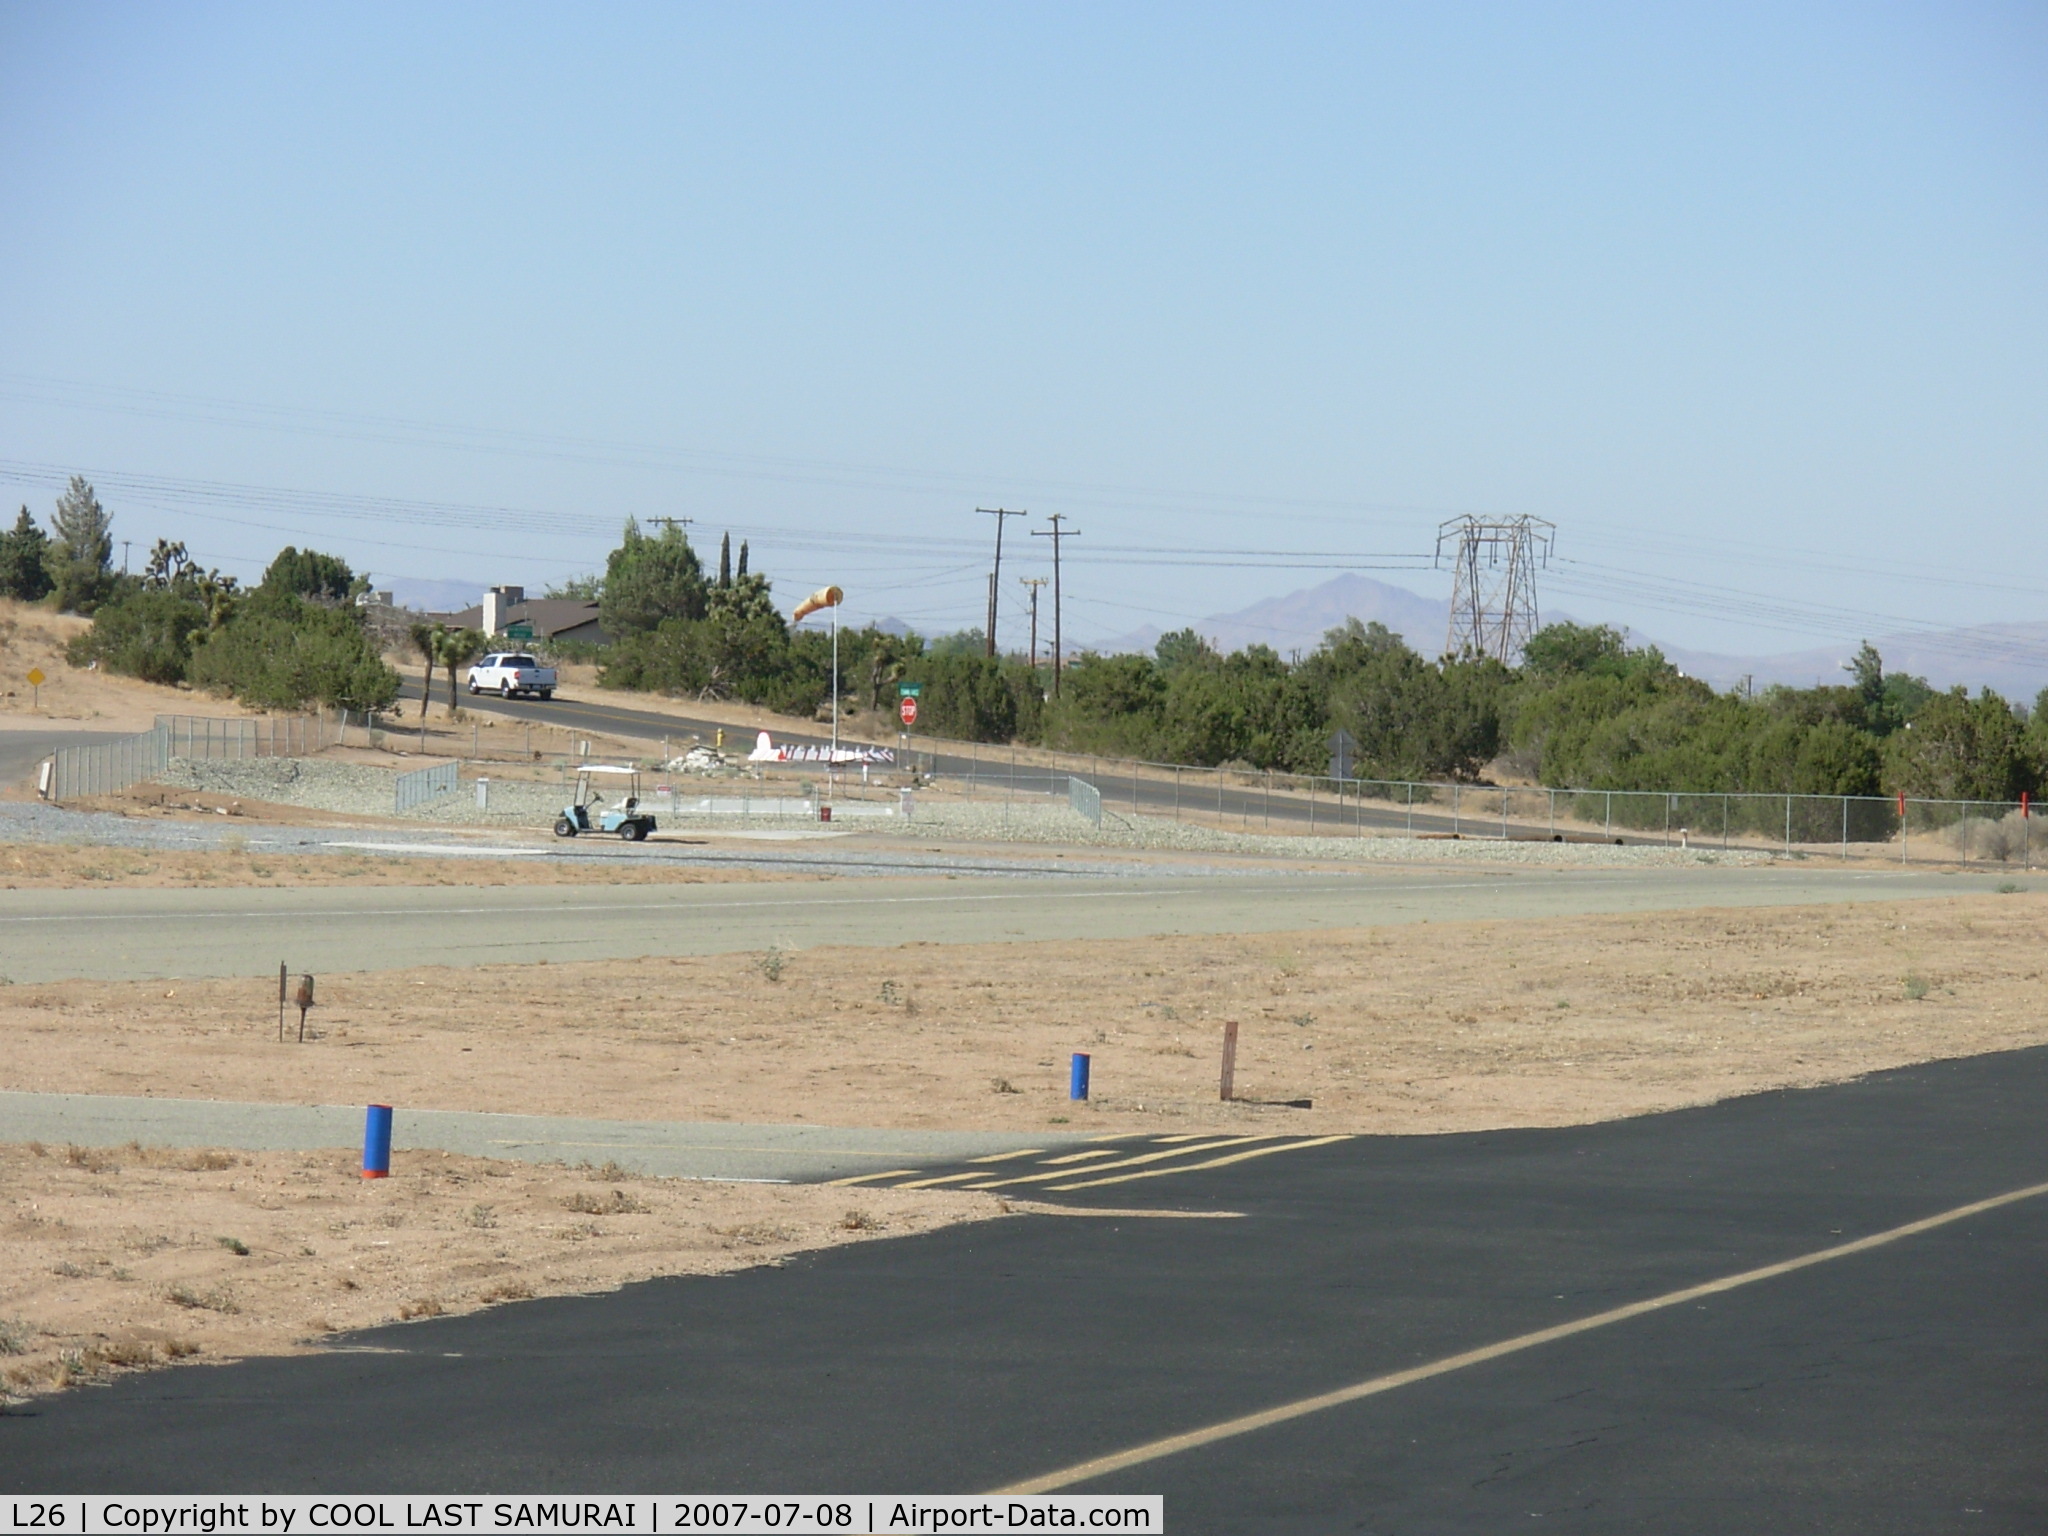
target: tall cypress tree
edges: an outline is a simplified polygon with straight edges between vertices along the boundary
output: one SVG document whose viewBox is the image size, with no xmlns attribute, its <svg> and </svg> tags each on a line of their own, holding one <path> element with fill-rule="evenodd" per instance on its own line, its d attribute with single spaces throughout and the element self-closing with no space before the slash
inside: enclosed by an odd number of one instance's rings
<svg viewBox="0 0 2048 1536">
<path fill-rule="evenodd" d="M 729 589 L 732 583 L 730 531 L 722 534 L 719 561 L 717 587 L 721 590 Z"/>
<path fill-rule="evenodd" d="M 737 566 L 737 576 L 744 577 L 748 574 L 748 546 L 747 541 L 743 540 L 740 547 Z"/>
</svg>

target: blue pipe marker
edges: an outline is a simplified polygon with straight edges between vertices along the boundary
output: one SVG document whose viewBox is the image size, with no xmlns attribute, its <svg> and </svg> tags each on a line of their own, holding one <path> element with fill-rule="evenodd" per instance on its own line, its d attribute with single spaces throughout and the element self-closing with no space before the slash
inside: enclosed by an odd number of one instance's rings
<svg viewBox="0 0 2048 1536">
<path fill-rule="evenodd" d="M 362 1172 L 364 1178 L 383 1178 L 389 1175 L 393 1110 L 390 1106 L 373 1104 L 367 1107 Z"/>
<path fill-rule="evenodd" d="M 1070 1077 L 1070 1100 L 1081 1101 L 1088 1099 L 1091 1059 L 1089 1053 L 1072 1053 Z"/>
</svg>

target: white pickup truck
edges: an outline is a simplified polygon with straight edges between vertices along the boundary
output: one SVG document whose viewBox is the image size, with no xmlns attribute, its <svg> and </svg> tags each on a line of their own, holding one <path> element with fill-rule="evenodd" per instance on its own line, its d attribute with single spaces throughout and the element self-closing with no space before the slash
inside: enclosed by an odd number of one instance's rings
<svg viewBox="0 0 2048 1536">
<path fill-rule="evenodd" d="M 533 655 L 515 653 L 487 654 L 470 668 L 467 675 L 467 691 L 472 695 L 493 691 L 508 699 L 523 694 L 533 695 L 543 700 L 551 699 L 557 682 L 556 669 L 542 666 Z"/>
</svg>

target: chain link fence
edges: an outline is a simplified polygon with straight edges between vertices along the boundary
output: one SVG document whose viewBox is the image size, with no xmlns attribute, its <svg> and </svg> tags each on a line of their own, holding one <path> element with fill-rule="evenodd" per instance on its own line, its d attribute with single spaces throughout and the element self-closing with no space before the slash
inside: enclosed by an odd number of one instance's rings
<svg viewBox="0 0 2048 1536">
<path fill-rule="evenodd" d="M 52 802 L 116 793 L 162 774 L 173 757 L 222 760 L 311 755 L 338 738 L 339 727 L 320 715 L 230 718 L 159 715 L 152 730 L 100 743 L 58 749 L 38 772 L 38 791 Z"/>
<path fill-rule="evenodd" d="M 398 775 L 394 781 L 394 811 L 401 814 L 413 808 L 457 791 L 459 787 L 458 764 L 450 760 Z"/>
<path fill-rule="evenodd" d="M 947 743 L 948 773 L 971 796 L 988 793 L 1069 793 L 1074 809 L 1094 820 L 1113 810 L 1284 835 L 1345 836 L 1394 835 L 1516 840 L 1600 841 L 1707 849 L 2032 867 L 2034 805 L 2023 802 L 1782 794 L 1582 790 L 1295 775 L 1242 767 L 1197 767 L 1067 753 Z M 1083 792 L 1097 798 L 1084 808 Z"/>
</svg>

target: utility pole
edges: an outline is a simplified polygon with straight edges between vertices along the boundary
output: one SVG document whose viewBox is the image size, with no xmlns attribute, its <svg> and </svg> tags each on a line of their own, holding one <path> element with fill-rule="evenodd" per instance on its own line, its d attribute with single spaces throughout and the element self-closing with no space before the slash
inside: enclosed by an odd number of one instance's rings
<svg viewBox="0 0 2048 1536">
<path fill-rule="evenodd" d="M 1048 578 L 1040 577 L 1020 578 L 1020 582 L 1030 590 L 1030 656 L 1031 666 L 1035 677 L 1038 664 L 1037 656 L 1038 606 L 1039 588 L 1046 584 Z"/>
<path fill-rule="evenodd" d="M 129 570 L 129 552 L 132 541 L 124 539 L 122 542 L 123 554 L 122 574 L 127 575 Z"/>
<path fill-rule="evenodd" d="M 998 597 L 1002 540 L 1004 521 L 1007 517 L 1028 515 L 1020 510 L 977 508 L 976 512 L 981 515 L 990 515 L 996 517 L 994 563 L 989 585 L 986 638 L 986 653 L 990 658 L 997 655 L 997 641 Z"/>
<path fill-rule="evenodd" d="M 696 519 L 686 517 L 680 518 L 669 516 L 647 518 L 649 524 L 673 529 L 692 525 Z"/>
<path fill-rule="evenodd" d="M 1062 538 L 1078 536 L 1081 531 L 1062 529 L 1065 514 L 1055 513 L 1048 515 L 1050 530 L 1034 530 L 1031 536 L 1048 537 L 1052 539 L 1053 560 L 1054 616 L 1053 695 L 1056 700 L 1060 697 L 1063 665 L 1063 650 L 1060 546 Z"/>
</svg>

